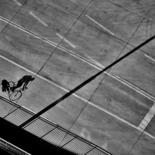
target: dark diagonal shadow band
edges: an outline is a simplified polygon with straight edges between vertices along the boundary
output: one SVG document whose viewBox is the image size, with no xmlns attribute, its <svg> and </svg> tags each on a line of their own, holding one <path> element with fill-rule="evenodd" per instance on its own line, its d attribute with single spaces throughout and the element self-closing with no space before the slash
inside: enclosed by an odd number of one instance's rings
<svg viewBox="0 0 155 155">
<path fill-rule="evenodd" d="M 29 119 L 20 125 L 19 127 L 21 127 L 21 128 L 25 126 L 30 123 L 41 115 L 49 110 L 65 99 L 70 96 L 74 93 L 76 92 L 83 87 L 92 81 L 97 77 L 103 73 L 104 72 L 111 68 L 115 65 L 117 64 L 124 59 L 129 56 L 133 53 L 135 52 L 142 47 L 154 39 L 155 39 L 155 35 L 146 40 L 130 51 L 121 57 L 119 58 L 115 61 L 106 67 L 102 70 L 97 73 L 89 78 L 73 89 L 71 90 L 67 93 L 49 105 L 43 109 L 39 112 L 37 113 Z"/>
</svg>

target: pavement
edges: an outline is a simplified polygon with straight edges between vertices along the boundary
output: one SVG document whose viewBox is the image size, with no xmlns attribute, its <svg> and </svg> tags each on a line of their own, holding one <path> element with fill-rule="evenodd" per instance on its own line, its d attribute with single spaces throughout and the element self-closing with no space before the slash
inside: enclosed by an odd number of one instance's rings
<svg viewBox="0 0 155 155">
<path fill-rule="evenodd" d="M 147 14 L 145 10 L 139 10 L 145 7 L 146 11 L 155 2 L 149 1 L 147 5 L 142 1 L 138 4 L 133 1 L 132 5 L 128 5 L 129 1 L 114 0 L 106 1 L 72 0 L 56 0 L 58 1 L 50 0 L 31 0 L 24 4 L 22 0 L 1 0 L 0 5 L 0 76 L 0 80 L 5 78 L 10 81 L 18 81 L 24 74 L 30 74 L 35 76 L 36 80 L 29 85 L 29 89 L 25 91 L 22 98 L 16 103 L 36 113 L 44 108 L 81 83 L 130 50 L 153 34 L 153 28 L 154 24 L 153 17 L 153 9 Z M 154 109 L 155 93 L 155 84 L 154 73 L 155 68 L 154 61 L 155 55 L 153 54 L 154 48 L 154 40 L 132 55 L 125 59 L 106 73 L 98 77 L 71 96 L 61 102 L 55 107 L 43 114 L 44 117 L 62 126 L 104 148 L 115 155 L 147 155 L 145 154 L 154 155 L 155 152 L 154 147 L 155 140 L 154 129 L 155 113 Z M 2 104 L 1 107 L 0 115 L 6 115 L 11 109 Z M 5 117 L 11 121 L 12 113 Z M 7 98 L 7 94 L 0 92 L 0 95 Z M 17 121 L 18 125 L 22 122 Z M 142 7 L 136 7 L 137 5 Z"/>
</svg>

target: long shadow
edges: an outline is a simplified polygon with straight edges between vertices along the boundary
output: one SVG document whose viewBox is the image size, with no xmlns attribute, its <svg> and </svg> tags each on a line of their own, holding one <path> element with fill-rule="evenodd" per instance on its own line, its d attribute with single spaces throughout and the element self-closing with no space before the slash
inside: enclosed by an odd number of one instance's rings
<svg viewBox="0 0 155 155">
<path fill-rule="evenodd" d="M 117 64 L 121 61 L 123 60 L 132 54 L 145 45 L 154 39 L 155 39 L 155 35 L 146 40 L 130 51 L 121 57 L 119 58 L 115 61 L 106 67 L 102 70 L 97 73 L 89 78 L 73 89 L 55 101 L 48 106 L 43 109 L 39 112 L 37 113 L 29 119 L 20 125 L 19 127 L 21 127 L 21 128 L 25 126 L 34 120 L 41 115 L 46 112 L 50 109 L 57 105 L 57 104 L 61 102 L 65 99 L 70 96 L 74 93 L 76 92 L 83 87 L 92 81 L 97 77 L 103 73 Z"/>
</svg>

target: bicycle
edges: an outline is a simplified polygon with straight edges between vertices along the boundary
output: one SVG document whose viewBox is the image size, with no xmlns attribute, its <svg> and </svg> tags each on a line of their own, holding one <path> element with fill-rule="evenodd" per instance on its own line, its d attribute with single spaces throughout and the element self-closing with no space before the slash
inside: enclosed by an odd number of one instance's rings
<svg viewBox="0 0 155 155">
<path fill-rule="evenodd" d="M 9 81 L 9 85 L 10 85 L 8 93 L 8 97 L 10 101 L 14 101 L 18 100 L 22 97 L 23 91 L 24 91 L 22 87 L 19 88 L 13 91 L 12 92 L 12 88 L 17 84 L 15 82 L 11 81 Z"/>
</svg>

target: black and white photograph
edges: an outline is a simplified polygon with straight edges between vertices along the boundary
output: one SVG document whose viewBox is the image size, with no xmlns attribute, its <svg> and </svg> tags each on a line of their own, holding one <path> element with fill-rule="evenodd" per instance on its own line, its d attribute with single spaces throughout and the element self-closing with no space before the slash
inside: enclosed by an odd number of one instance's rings
<svg viewBox="0 0 155 155">
<path fill-rule="evenodd" d="M 155 155 L 155 0 L 0 0 L 0 155 L 6 154 L 15 155 L 106 155 Z"/>
</svg>

